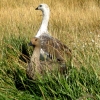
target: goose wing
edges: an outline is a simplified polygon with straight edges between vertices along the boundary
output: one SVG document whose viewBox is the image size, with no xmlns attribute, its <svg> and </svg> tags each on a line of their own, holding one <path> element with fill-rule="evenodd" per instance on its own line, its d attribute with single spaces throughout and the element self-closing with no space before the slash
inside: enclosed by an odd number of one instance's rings
<svg viewBox="0 0 100 100">
<path fill-rule="evenodd" d="M 42 48 L 44 52 L 48 53 L 50 57 L 54 58 L 54 57 L 58 60 L 64 60 L 64 56 L 68 55 L 67 56 L 67 57 L 71 57 L 71 50 L 64 44 L 57 39 L 50 36 L 50 35 L 43 33 L 45 34 L 43 34 L 39 37 L 41 41 L 41 48 Z"/>
</svg>

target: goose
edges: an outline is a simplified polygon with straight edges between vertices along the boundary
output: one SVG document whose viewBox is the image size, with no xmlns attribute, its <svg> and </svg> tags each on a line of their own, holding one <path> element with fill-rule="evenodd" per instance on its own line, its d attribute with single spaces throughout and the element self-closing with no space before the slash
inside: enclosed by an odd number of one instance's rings
<svg viewBox="0 0 100 100">
<path fill-rule="evenodd" d="M 53 59 L 55 58 L 57 61 L 64 61 L 66 56 L 71 59 L 72 55 L 71 50 L 64 44 L 59 40 L 55 38 L 50 35 L 49 34 L 48 29 L 48 25 L 50 14 L 50 10 L 48 5 L 46 4 L 41 4 L 34 10 L 41 10 L 42 12 L 43 17 L 41 25 L 35 37 L 40 38 L 41 42 L 41 54 L 44 55 L 45 55 L 50 58 Z"/>
<path fill-rule="evenodd" d="M 29 61 L 26 71 L 27 76 L 31 79 L 35 78 L 35 74 L 37 73 L 41 74 L 42 72 L 42 68 L 40 67 L 42 67 L 40 63 L 40 48 L 41 48 L 40 44 L 40 40 L 39 39 L 34 37 L 35 38 L 32 38 L 29 44 L 31 46 L 33 46 L 34 50 L 30 59 L 30 63 Z"/>
<path fill-rule="evenodd" d="M 41 46 L 41 42 L 40 38 L 34 37 L 33 37 L 30 42 L 29 45 L 32 46 L 33 46 L 34 50 L 33 49 L 33 53 L 30 59 L 30 62 L 27 67 L 26 72 L 27 76 L 31 79 L 36 79 L 36 75 L 43 75 L 45 71 L 46 72 L 58 71 L 62 74 L 65 74 L 66 70 L 67 72 L 67 67 L 62 65 L 64 64 L 62 63 L 63 64 L 59 63 L 61 64 L 51 61 L 53 62 L 49 61 L 40 61 L 40 54 Z"/>
</svg>

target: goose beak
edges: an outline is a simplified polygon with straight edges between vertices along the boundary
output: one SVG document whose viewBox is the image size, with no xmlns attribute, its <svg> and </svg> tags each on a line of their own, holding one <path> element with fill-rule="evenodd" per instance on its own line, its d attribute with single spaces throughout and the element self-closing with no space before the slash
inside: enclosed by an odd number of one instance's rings
<svg viewBox="0 0 100 100">
<path fill-rule="evenodd" d="M 38 10 L 38 6 L 37 8 L 34 10 Z"/>
<path fill-rule="evenodd" d="M 27 45 L 32 46 L 33 46 L 31 42 Z"/>
</svg>

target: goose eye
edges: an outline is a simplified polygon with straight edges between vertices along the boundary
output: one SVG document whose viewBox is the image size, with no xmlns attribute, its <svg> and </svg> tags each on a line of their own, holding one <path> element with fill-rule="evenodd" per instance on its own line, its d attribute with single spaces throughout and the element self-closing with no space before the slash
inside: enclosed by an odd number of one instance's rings
<svg viewBox="0 0 100 100">
<path fill-rule="evenodd" d="M 42 5 L 39 6 L 42 7 Z"/>
<path fill-rule="evenodd" d="M 37 39 L 34 40 L 37 41 Z"/>
</svg>

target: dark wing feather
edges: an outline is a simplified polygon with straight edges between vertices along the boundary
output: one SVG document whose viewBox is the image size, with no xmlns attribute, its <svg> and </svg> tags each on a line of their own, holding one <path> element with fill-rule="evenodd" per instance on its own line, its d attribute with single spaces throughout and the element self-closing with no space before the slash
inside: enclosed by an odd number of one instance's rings
<svg viewBox="0 0 100 100">
<path fill-rule="evenodd" d="M 65 44 L 61 43 L 58 39 L 54 38 L 49 35 L 44 33 L 45 34 L 43 34 L 39 37 L 41 41 L 41 48 L 42 48 L 44 52 L 46 52 L 53 57 L 54 57 L 58 60 L 64 60 L 64 56 L 66 55 L 67 57 L 71 57 L 71 51 Z"/>
</svg>

